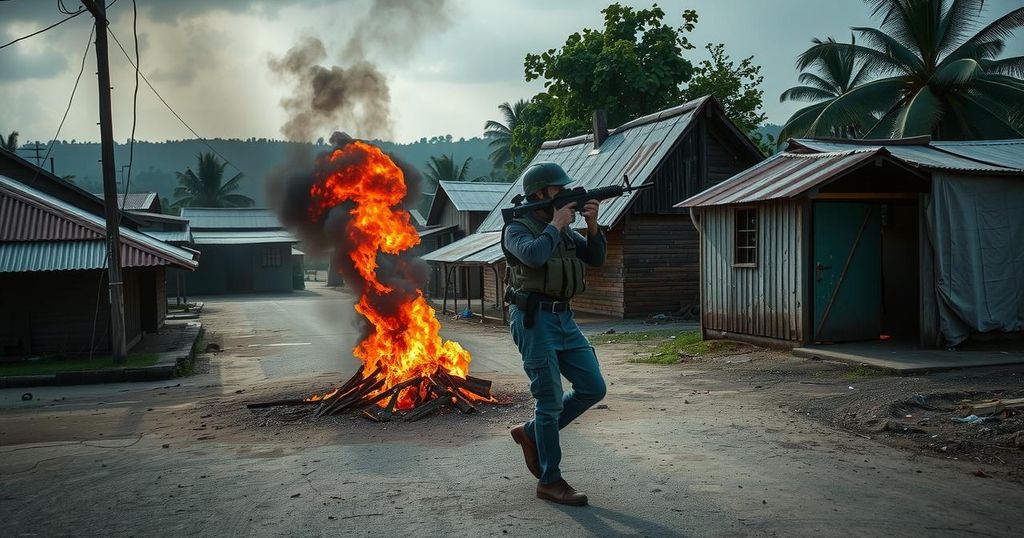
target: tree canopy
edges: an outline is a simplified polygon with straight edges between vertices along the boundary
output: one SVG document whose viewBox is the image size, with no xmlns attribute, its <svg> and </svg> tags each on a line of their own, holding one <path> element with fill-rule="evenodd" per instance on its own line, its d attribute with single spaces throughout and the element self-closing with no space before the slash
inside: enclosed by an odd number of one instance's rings
<svg viewBox="0 0 1024 538">
<path fill-rule="evenodd" d="M 227 163 L 221 161 L 211 152 L 197 154 L 197 172 L 193 172 L 192 168 L 188 168 L 183 172 L 176 172 L 179 185 L 174 191 L 175 200 L 174 207 L 248 207 L 254 206 L 254 201 L 249 197 L 232 192 L 239 188 L 239 183 L 243 177 L 242 173 L 237 174 L 227 181 L 223 182 L 224 172 Z"/>
<path fill-rule="evenodd" d="M 864 64 L 861 70 L 865 76 L 835 98 L 825 95 L 835 89 L 811 77 L 802 80 L 807 87 L 821 90 L 819 102 L 796 113 L 787 123 L 787 131 L 799 136 L 831 135 L 852 125 L 864 125 L 862 137 L 867 138 L 903 137 L 928 134 L 939 139 L 1024 138 L 1024 57 L 998 58 L 1005 47 L 1005 39 L 1024 25 L 1024 7 L 1017 8 L 978 29 L 985 0 L 867 0 L 879 22 L 879 28 L 859 27 L 852 28 L 863 44 L 819 41 L 798 58 L 798 68 L 805 70 L 826 63 L 838 55 L 854 56 Z M 804 97 L 813 98 L 811 89 L 800 89 Z"/>
</svg>

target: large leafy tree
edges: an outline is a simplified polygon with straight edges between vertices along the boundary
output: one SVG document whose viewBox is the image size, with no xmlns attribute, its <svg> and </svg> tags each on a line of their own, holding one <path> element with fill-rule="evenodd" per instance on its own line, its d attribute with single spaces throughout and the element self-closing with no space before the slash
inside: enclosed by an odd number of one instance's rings
<svg viewBox="0 0 1024 538">
<path fill-rule="evenodd" d="M 587 131 L 590 123 L 591 112 L 596 109 L 607 109 L 609 124 L 617 125 L 636 117 L 678 104 L 682 98 L 681 84 L 689 80 L 693 71 L 692 63 L 683 57 L 683 51 L 694 48 L 685 35 L 695 28 L 698 16 L 694 10 L 682 11 L 682 26 L 677 28 L 664 23 L 665 12 L 656 5 L 649 9 L 635 9 L 615 3 L 602 10 L 605 26 L 600 30 L 588 29 L 570 35 L 562 47 L 537 54 L 528 54 L 525 59 L 525 76 L 527 81 L 543 78 L 547 97 L 541 107 L 549 107 L 550 117 L 544 129 L 544 138 L 557 138 Z"/>
<path fill-rule="evenodd" d="M 869 73 L 878 78 L 858 84 L 829 102 L 808 123 L 803 135 L 829 135 L 871 117 L 862 134 L 865 138 L 902 137 L 929 134 L 938 139 L 983 139 L 1024 137 L 1024 57 L 998 58 L 1005 46 L 1005 40 L 1024 24 L 1024 7 L 1016 8 L 978 30 L 984 0 L 866 0 L 873 8 L 873 15 L 880 18 L 879 28 L 853 27 L 862 44 L 828 41 L 816 44 L 798 58 L 798 68 L 806 69 L 841 51 L 856 55 Z"/>
<path fill-rule="evenodd" d="M 723 44 L 707 44 L 706 48 L 710 54 L 710 58 L 702 61 L 697 65 L 693 77 L 683 91 L 683 99 L 690 100 L 709 95 L 714 96 L 722 105 L 727 115 L 736 125 L 743 132 L 766 153 L 773 153 L 774 140 L 770 137 L 766 138 L 756 130 L 765 122 L 766 116 L 763 110 L 763 90 L 759 89 L 764 77 L 760 73 L 761 67 L 753 62 L 753 55 L 743 59 L 737 64 L 727 55 Z"/>
<path fill-rule="evenodd" d="M 5 149 L 11 152 L 15 152 L 18 146 L 18 139 L 19 135 L 18 131 L 12 131 L 5 139 L 0 135 L 0 148 Z"/>
<path fill-rule="evenodd" d="M 228 163 L 220 161 L 212 152 L 198 154 L 196 173 L 189 167 L 183 172 L 176 172 L 179 186 L 175 188 L 174 193 L 176 200 L 172 206 L 177 207 L 250 207 L 254 205 L 254 201 L 248 197 L 234 192 L 239 188 L 239 184 L 243 176 L 242 172 L 237 174 L 227 181 L 223 181 L 225 168 Z"/>
<path fill-rule="evenodd" d="M 512 152 L 512 136 L 523 110 L 527 105 L 527 101 L 521 99 L 512 104 L 505 102 L 498 106 L 502 116 L 503 120 L 488 120 L 485 124 L 484 136 L 489 140 L 489 146 L 492 150 L 489 157 L 495 168 L 501 168 L 515 159 Z"/>
</svg>

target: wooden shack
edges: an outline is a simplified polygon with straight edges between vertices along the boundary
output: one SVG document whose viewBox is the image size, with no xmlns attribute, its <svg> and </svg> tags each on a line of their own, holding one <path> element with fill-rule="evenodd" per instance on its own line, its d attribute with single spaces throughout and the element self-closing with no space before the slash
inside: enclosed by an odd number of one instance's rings
<svg viewBox="0 0 1024 538">
<path fill-rule="evenodd" d="M 594 132 L 572 138 L 545 142 L 532 162 L 551 161 L 560 164 L 575 181 L 572 185 L 594 188 L 622 183 L 625 175 L 634 184 L 654 183 L 655 188 L 603 202 L 598 222 L 608 238 L 607 262 L 601 267 L 587 270 L 587 291 L 572 300 L 575 310 L 616 317 L 634 317 L 660 313 L 695 312 L 698 304 L 698 237 L 685 210 L 673 207 L 675 201 L 697 193 L 764 159 L 759 150 L 734 126 L 714 97 L 706 97 L 642 117 L 610 130 L 605 129 L 599 115 L 595 113 Z M 485 303 L 498 307 L 503 288 L 504 262 L 500 247 L 502 220 L 500 209 L 510 205 L 512 197 L 523 191 L 521 178 L 513 185 L 473 235 L 426 255 L 425 259 L 451 268 L 476 267 L 483 282 Z M 573 227 L 583 229 L 586 225 L 580 217 Z"/>
</svg>

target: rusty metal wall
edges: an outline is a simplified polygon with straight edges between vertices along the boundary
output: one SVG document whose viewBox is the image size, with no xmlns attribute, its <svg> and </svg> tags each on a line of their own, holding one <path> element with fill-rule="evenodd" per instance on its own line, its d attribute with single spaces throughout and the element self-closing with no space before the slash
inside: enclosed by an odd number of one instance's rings
<svg viewBox="0 0 1024 538">
<path fill-rule="evenodd" d="M 793 342 L 802 342 L 803 288 L 802 229 L 802 208 L 798 202 L 778 200 L 758 204 L 758 250 L 756 267 L 733 267 L 735 232 L 734 206 L 714 206 L 700 209 L 700 225 L 703 231 L 701 248 L 702 324 L 707 331 L 716 330 Z"/>
</svg>

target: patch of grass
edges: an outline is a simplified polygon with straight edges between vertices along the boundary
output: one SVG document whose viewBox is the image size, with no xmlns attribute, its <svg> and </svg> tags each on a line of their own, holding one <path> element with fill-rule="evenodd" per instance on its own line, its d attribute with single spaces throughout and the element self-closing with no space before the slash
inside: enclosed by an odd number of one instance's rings
<svg viewBox="0 0 1024 538">
<path fill-rule="evenodd" d="M 734 349 L 743 344 L 735 342 L 722 340 L 703 340 L 699 331 L 682 331 L 667 329 L 653 330 L 607 335 L 603 334 L 591 336 L 595 344 L 619 343 L 626 343 L 647 344 L 646 348 L 654 348 L 649 354 L 643 353 L 636 355 L 635 362 L 658 364 L 672 364 L 678 362 L 681 357 L 690 356 L 700 356 Z"/>
<path fill-rule="evenodd" d="M 590 339 L 595 345 L 600 344 L 626 343 L 645 342 L 653 342 L 677 334 L 678 331 L 667 329 L 660 329 L 648 331 L 636 331 L 608 334 L 603 334 L 591 335 Z"/>
<path fill-rule="evenodd" d="M 655 351 L 649 357 L 639 358 L 637 362 L 642 362 L 658 364 L 672 364 L 678 362 L 681 358 L 689 356 L 699 356 L 732 350 L 743 344 L 725 340 L 703 340 L 699 331 L 690 331 L 677 334 L 675 339 L 668 339 L 661 343 Z"/>
<path fill-rule="evenodd" d="M 888 376 L 893 374 L 893 372 L 888 370 L 875 367 L 864 364 L 858 364 L 852 368 L 843 372 L 843 377 L 846 379 L 856 379 Z"/>
<path fill-rule="evenodd" d="M 10 363 L 0 363 L 0 376 L 41 375 L 49 375 L 61 372 L 114 369 L 127 367 L 134 368 L 150 366 L 156 363 L 159 358 L 157 354 L 137 354 L 128 356 L 127 364 L 121 365 L 114 365 L 112 356 L 95 357 L 91 360 L 87 358 L 58 357 L 51 357 L 30 361 L 22 361 Z"/>
</svg>

